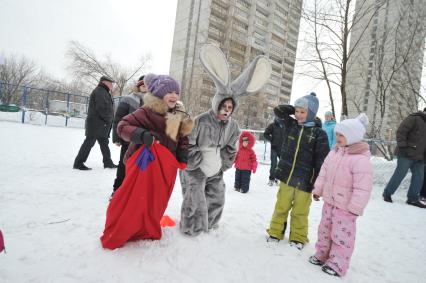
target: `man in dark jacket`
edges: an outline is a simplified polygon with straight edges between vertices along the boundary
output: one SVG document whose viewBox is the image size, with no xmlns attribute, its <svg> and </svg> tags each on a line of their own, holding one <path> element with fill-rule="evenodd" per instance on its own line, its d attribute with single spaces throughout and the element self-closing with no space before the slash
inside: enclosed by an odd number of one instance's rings
<svg viewBox="0 0 426 283">
<path fill-rule="evenodd" d="M 97 140 L 99 143 L 103 157 L 104 168 L 118 168 L 113 162 L 112 163 L 110 150 L 108 146 L 110 133 L 113 120 L 113 100 L 110 93 L 112 89 L 114 80 L 106 76 L 102 76 L 98 85 L 91 93 L 89 102 L 87 118 L 85 124 L 85 133 L 86 137 L 75 159 L 73 168 L 81 170 L 91 170 L 91 168 L 85 166 L 84 162 L 86 162 L 92 148 Z"/>
<path fill-rule="evenodd" d="M 270 169 L 269 180 L 268 185 L 271 186 L 275 184 L 278 185 L 278 179 L 276 179 L 274 175 L 275 169 L 277 165 L 278 159 L 280 155 L 280 151 L 283 141 L 284 128 L 284 124 L 283 119 L 275 118 L 273 123 L 269 124 L 265 130 L 263 135 L 265 139 L 271 143 L 271 149 L 270 153 L 271 163 Z"/>
<path fill-rule="evenodd" d="M 123 97 L 120 101 L 114 116 L 113 127 L 113 134 L 112 138 L 114 144 L 121 147 L 119 164 L 117 169 L 116 178 L 113 185 L 113 191 L 112 196 L 115 192 L 121 185 L 124 179 L 125 175 L 125 165 L 123 159 L 128 148 L 129 143 L 119 137 L 117 130 L 117 124 L 121 121 L 123 117 L 135 111 L 143 105 L 143 97 L 147 90 L 144 81 L 144 76 L 141 76 L 135 86 L 133 92 L 128 95 Z"/>
<path fill-rule="evenodd" d="M 424 176 L 424 163 L 426 152 L 426 109 L 423 111 L 411 114 L 401 122 L 396 134 L 397 146 L 395 153 L 397 157 L 397 166 L 394 173 L 386 187 L 383 193 L 383 197 L 386 202 L 392 202 L 391 196 L 393 195 L 406 175 L 410 168 L 412 175 L 410 184 L 407 195 L 407 204 L 422 208 L 426 208 L 426 205 L 421 203 L 419 200 L 419 193 L 422 187 Z"/>
</svg>

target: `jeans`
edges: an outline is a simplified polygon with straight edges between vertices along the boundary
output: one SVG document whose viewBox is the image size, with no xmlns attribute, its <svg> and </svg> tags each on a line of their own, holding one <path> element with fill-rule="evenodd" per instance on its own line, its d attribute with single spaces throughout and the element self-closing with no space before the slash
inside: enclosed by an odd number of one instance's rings
<svg viewBox="0 0 426 283">
<path fill-rule="evenodd" d="M 426 178 L 424 178 L 423 183 L 422 190 L 421 188 L 420 196 L 422 196 L 426 198 Z M 425 166 L 425 171 L 424 173 L 426 177 L 426 164 Z"/>
<path fill-rule="evenodd" d="M 269 180 L 275 180 L 275 170 L 277 166 L 279 156 L 278 155 L 278 151 L 274 149 L 271 148 L 271 154 L 270 152 L 271 161 L 271 165 L 270 169 Z"/>
<path fill-rule="evenodd" d="M 411 160 L 404 157 L 398 156 L 397 159 L 397 166 L 383 193 L 384 195 L 389 196 L 393 195 L 406 175 L 410 168 L 412 175 L 410 185 L 408 190 L 407 197 L 409 201 L 418 201 L 419 197 L 419 194 L 423 184 L 424 174 L 424 160 Z"/>
</svg>

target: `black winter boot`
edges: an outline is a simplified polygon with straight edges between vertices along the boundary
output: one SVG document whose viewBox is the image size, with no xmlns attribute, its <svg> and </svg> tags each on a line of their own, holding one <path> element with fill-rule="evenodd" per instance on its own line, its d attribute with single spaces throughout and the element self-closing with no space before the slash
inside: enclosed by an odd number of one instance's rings
<svg viewBox="0 0 426 283">
<path fill-rule="evenodd" d="M 383 198 L 385 202 L 387 202 L 392 203 L 393 201 L 391 197 L 392 196 L 389 196 L 384 193 L 383 194 Z"/>
<path fill-rule="evenodd" d="M 421 208 L 426 208 L 426 205 L 419 201 L 420 200 L 413 201 L 407 200 L 407 204 Z"/>
<path fill-rule="evenodd" d="M 84 170 L 84 171 L 88 170 L 92 170 L 93 169 L 86 166 L 82 163 L 80 164 L 74 164 L 73 169 Z"/>
</svg>

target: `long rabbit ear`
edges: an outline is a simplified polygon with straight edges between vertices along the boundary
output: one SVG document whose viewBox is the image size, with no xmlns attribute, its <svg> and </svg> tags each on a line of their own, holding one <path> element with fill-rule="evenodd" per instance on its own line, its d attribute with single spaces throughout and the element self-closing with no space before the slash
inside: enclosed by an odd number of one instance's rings
<svg viewBox="0 0 426 283">
<path fill-rule="evenodd" d="M 268 80 L 271 74 L 272 69 L 271 64 L 269 60 L 266 56 L 257 56 L 243 72 L 236 80 L 231 83 L 231 89 L 233 94 L 236 98 L 250 94 L 257 93 L 255 92 L 259 91 Z"/>
<path fill-rule="evenodd" d="M 230 75 L 229 68 L 227 63 L 226 58 L 222 51 L 217 47 L 211 44 L 207 44 L 202 46 L 200 54 L 201 63 L 212 78 L 216 86 L 220 90 L 227 89 L 229 82 Z"/>
</svg>

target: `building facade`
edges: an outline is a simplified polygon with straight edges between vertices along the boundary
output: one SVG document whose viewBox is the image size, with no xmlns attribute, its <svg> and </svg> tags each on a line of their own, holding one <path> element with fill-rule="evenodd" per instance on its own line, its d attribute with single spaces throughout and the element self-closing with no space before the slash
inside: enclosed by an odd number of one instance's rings
<svg viewBox="0 0 426 283">
<path fill-rule="evenodd" d="M 258 94 L 241 99 L 239 108 L 234 115 L 242 128 L 247 128 L 261 130 L 273 119 L 273 107 L 281 103 L 289 103 L 292 85 L 302 5 L 302 0 L 179 0 L 177 10 L 170 69 L 170 74 L 181 84 L 182 92 L 181 97 L 191 115 L 197 115 L 211 108 L 211 102 L 215 89 L 213 83 L 201 65 L 199 54 L 201 46 L 206 43 L 211 43 L 221 48 L 227 58 L 231 72 L 231 78 L 235 79 L 256 55 L 265 55 L 270 59 L 272 66 L 272 73 L 269 81 Z"/>
<path fill-rule="evenodd" d="M 358 0 L 356 6 L 359 23 L 352 33 L 351 40 L 351 50 L 353 54 L 348 64 L 347 87 L 348 107 L 349 117 L 353 117 L 362 111 L 368 115 L 370 122 L 368 133 L 370 138 L 395 139 L 396 131 L 401 121 L 409 114 L 417 111 L 419 106 L 421 81 L 426 31 L 426 4 L 424 0 L 403 0 L 399 1 L 385 0 Z"/>
</svg>

